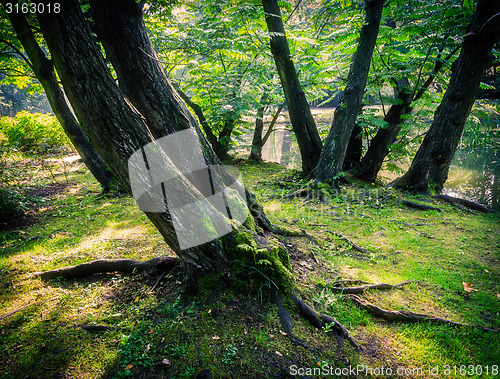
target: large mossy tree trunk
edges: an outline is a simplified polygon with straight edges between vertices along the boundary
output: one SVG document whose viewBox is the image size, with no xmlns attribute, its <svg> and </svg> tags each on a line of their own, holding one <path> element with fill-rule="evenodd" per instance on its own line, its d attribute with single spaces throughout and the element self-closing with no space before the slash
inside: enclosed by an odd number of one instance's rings
<svg viewBox="0 0 500 379">
<path fill-rule="evenodd" d="M 45 54 L 40 47 L 33 34 L 30 26 L 23 13 L 10 12 L 8 16 L 13 26 L 19 40 L 23 46 L 30 61 L 30 66 L 36 77 L 40 82 L 43 87 L 51 107 L 63 129 L 82 159 L 85 165 L 102 186 L 104 191 L 109 191 L 113 177 L 112 173 L 108 170 L 104 162 L 90 142 L 84 131 L 83 131 L 68 105 L 56 77 L 52 64 L 47 58 Z M 8 0 L 1 0 L 5 6 Z"/>
<path fill-rule="evenodd" d="M 61 4 L 61 12 L 57 14 L 37 14 L 38 20 L 57 70 L 69 99 L 84 129 L 98 151 L 127 190 L 131 192 L 128 165 L 129 158 L 147 144 L 166 135 L 189 129 L 196 131 L 207 167 L 217 164 L 218 160 L 203 136 L 196 122 L 180 99 L 161 69 L 144 27 L 141 5 L 131 0 L 93 3 L 94 20 L 100 33 L 109 25 L 113 25 L 112 32 L 113 36 L 108 39 L 102 38 L 108 57 L 112 62 L 119 78 L 120 89 L 116 84 L 93 37 L 90 29 L 76 0 L 67 0 Z M 219 273 L 236 270 L 235 265 L 249 264 L 264 259 L 271 262 L 272 270 L 268 275 L 282 287 L 289 285 L 293 280 L 287 253 L 282 249 L 270 245 L 266 239 L 255 235 L 252 217 L 247 218 L 247 228 L 241 227 L 218 239 L 187 249 L 181 249 L 171 217 L 169 212 L 158 213 L 145 212 L 171 248 L 179 257 L 186 273 L 189 278 L 196 278 L 201 271 Z M 198 217 L 210 228 L 215 220 L 220 220 L 222 216 L 216 208 L 207 204 Z M 176 181 L 180 191 L 193 191 L 193 178 L 182 176 Z M 191 159 L 188 150 L 183 159 Z"/>
<path fill-rule="evenodd" d="M 452 73 L 448 87 L 441 103 L 437 110 L 432 124 L 416 154 L 408 171 L 394 183 L 394 187 L 416 192 L 426 192 L 431 185 L 437 192 L 441 192 L 448 176 L 449 168 L 462 134 L 468 116 L 475 100 L 481 79 L 489 61 L 489 55 L 495 43 L 500 37 L 500 2 L 496 0 L 480 0 L 463 42 L 459 58 L 452 64 Z"/>
<path fill-rule="evenodd" d="M 347 148 L 359 113 L 362 107 L 362 100 L 366 85 L 371 61 L 378 33 L 383 7 L 383 0 L 365 0 L 365 20 L 360 32 L 357 49 L 352 58 L 347 84 L 339 105 L 335 110 L 333 123 L 327 137 L 317 166 L 314 175 L 316 180 L 321 182 L 334 179 L 342 171 Z"/>
<path fill-rule="evenodd" d="M 293 63 L 279 6 L 277 0 L 262 0 L 267 25 L 270 36 L 270 45 L 285 96 L 291 123 L 298 143 L 302 161 L 302 169 L 304 174 L 310 174 L 316 166 L 322 149 L 322 144 L 314 119 L 312 115 L 304 92 L 302 88 Z"/>
</svg>

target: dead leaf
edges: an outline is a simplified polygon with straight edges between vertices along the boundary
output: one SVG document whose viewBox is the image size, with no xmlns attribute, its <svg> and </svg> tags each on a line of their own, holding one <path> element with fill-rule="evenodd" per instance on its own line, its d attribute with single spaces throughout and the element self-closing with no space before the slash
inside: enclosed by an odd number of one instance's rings
<svg viewBox="0 0 500 379">
<path fill-rule="evenodd" d="M 161 363 L 164 365 L 170 365 L 170 361 L 167 359 L 163 359 Z"/>
<path fill-rule="evenodd" d="M 463 287 L 465 292 L 470 293 L 478 291 L 477 289 L 473 288 L 473 285 L 471 283 L 463 282 Z"/>
<path fill-rule="evenodd" d="M 130 369 L 134 367 L 132 366 L 134 365 L 130 364 L 126 366 L 125 369 L 126 370 L 130 370 Z"/>
<path fill-rule="evenodd" d="M 287 335 L 287 333 L 281 330 L 279 330 L 282 335 Z"/>
<path fill-rule="evenodd" d="M 149 342 L 146 346 L 144 353 L 145 354 L 150 350 L 150 346 Z"/>
<path fill-rule="evenodd" d="M 280 352 L 276 351 L 275 350 L 275 354 L 281 357 L 283 356 Z"/>
<path fill-rule="evenodd" d="M 218 340 L 221 338 L 219 336 L 215 335 L 211 338 L 214 340 Z"/>
</svg>

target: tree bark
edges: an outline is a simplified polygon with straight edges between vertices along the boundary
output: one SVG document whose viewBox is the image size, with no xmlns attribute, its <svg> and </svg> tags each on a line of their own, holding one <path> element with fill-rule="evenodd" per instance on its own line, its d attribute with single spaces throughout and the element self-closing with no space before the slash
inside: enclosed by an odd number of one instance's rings
<svg viewBox="0 0 500 379">
<path fill-rule="evenodd" d="M 348 144 L 342 170 L 345 171 L 349 170 L 353 168 L 361 162 L 363 146 L 362 141 L 362 135 L 361 137 L 363 131 L 359 124 L 355 122 Z"/>
<path fill-rule="evenodd" d="M 400 178 L 394 182 L 394 187 L 416 192 L 427 192 L 430 184 L 438 193 L 442 191 L 444 184 L 447 179 L 449 167 L 459 142 L 467 119 L 475 99 L 481 79 L 489 60 L 489 55 L 496 41 L 500 38 L 499 17 L 495 17 L 500 11 L 500 3 L 496 0 L 480 0 L 463 42 L 461 52 L 457 60 L 453 63 L 452 73 L 448 87 L 442 101 L 435 114 L 434 120 L 419 149 L 408 171 Z"/>
<path fill-rule="evenodd" d="M 303 173 L 308 174 L 315 168 L 322 150 L 322 143 L 313 117 L 312 116 L 305 94 L 301 86 L 292 60 L 280 11 L 277 0 L 262 0 L 263 7 L 266 15 L 265 17 L 270 35 L 270 45 L 285 96 L 292 126 L 298 142 L 302 160 L 302 167 Z"/>
<path fill-rule="evenodd" d="M 315 170 L 315 179 L 318 181 L 324 181 L 334 179 L 342 170 L 347 148 L 357 117 L 361 110 L 362 106 L 362 100 L 369 72 L 370 64 L 378 33 L 383 7 L 383 0 L 365 0 L 365 21 L 361 29 L 358 45 L 357 49 L 352 58 L 347 85 L 339 105 L 335 110 L 333 123 L 324 145 L 318 164 Z"/>
<path fill-rule="evenodd" d="M 104 162 L 92 145 L 85 133 L 79 125 L 67 103 L 63 93 L 57 81 L 52 64 L 47 58 L 45 54 L 39 46 L 23 13 L 11 12 L 8 16 L 13 26 L 19 40 L 23 46 L 30 61 L 30 66 L 35 75 L 42 85 L 52 109 L 63 129 L 82 159 L 84 163 L 93 175 L 103 187 L 104 191 L 108 191 L 113 177 L 112 173 L 108 170 Z M 4 5 L 8 0 L 1 0 Z"/>
</svg>

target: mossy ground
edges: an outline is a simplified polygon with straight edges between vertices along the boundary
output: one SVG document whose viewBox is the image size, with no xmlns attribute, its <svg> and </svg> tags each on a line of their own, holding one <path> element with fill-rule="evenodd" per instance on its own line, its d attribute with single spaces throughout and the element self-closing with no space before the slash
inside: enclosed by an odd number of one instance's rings
<svg viewBox="0 0 500 379">
<path fill-rule="evenodd" d="M 23 165 L 24 176 L 18 178 L 17 185 L 39 205 L 21 225 L 5 224 L 0 235 L 0 316 L 27 305 L 24 309 L 0 320 L 0 376 L 8 378 L 193 377 L 204 369 L 209 369 L 213 378 L 260 378 L 275 377 L 290 366 L 318 368 L 325 363 L 338 368 L 360 365 L 412 369 L 400 377 L 437 377 L 428 374 L 428 366 L 438 366 L 442 378 L 447 365 L 482 365 L 484 373 L 500 362 L 500 335 L 475 329 L 433 325 L 428 323 L 408 324 L 384 322 L 359 309 L 345 296 L 332 293 L 321 285 L 339 278 L 392 283 L 413 280 L 420 281 L 398 290 L 364 293 L 364 298 L 386 309 L 404 309 L 433 315 L 461 322 L 500 328 L 500 217 L 496 214 L 472 214 L 446 204 L 436 203 L 444 212 L 410 210 L 380 186 L 355 184 L 344 186 L 342 193 L 332 197 L 328 206 L 316 201 L 268 199 L 270 195 L 291 192 L 308 182 L 275 164 L 240 164 L 246 187 L 255 193 L 273 222 L 283 227 L 306 231 L 310 237 L 273 237 L 288 247 L 293 271 L 304 296 L 316 309 L 332 315 L 345 325 L 364 350 L 359 354 L 346 345 L 339 349 L 335 335 L 325 330 L 316 330 L 298 316 L 296 309 L 285 299 L 285 305 L 292 314 L 295 333 L 318 352 L 314 353 L 291 343 L 281 331 L 275 307 L 267 301 L 265 287 L 260 293 L 244 294 L 235 290 L 229 282 L 222 285 L 214 278 L 201 279 L 199 294 L 186 299 L 182 294 L 182 277 L 178 272 L 166 276 L 158 283 L 158 275 L 101 275 L 86 279 L 65 281 L 45 281 L 31 277 L 30 273 L 102 258 L 131 258 L 143 260 L 169 253 L 169 249 L 129 196 L 99 195 L 99 187 L 79 162 L 67 156 L 64 166 L 59 159 L 46 159 L 42 168 L 27 157 L 17 163 Z M 340 232 L 369 251 L 369 256 L 355 251 L 330 231 Z M 111 328 L 103 332 L 89 332 L 80 327 L 88 324 L 103 324 Z M 465 293 L 463 282 L 470 283 L 477 291 Z M 452 370 L 447 377 L 464 377 Z M 359 377 L 371 376 L 359 371 Z"/>
</svg>

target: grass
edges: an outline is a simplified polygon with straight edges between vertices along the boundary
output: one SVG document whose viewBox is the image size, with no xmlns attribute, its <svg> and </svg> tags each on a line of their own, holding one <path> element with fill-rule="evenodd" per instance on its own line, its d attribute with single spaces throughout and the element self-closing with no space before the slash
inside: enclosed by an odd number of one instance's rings
<svg viewBox="0 0 500 379">
<path fill-rule="evenodd" d="M 16 163 L 23 175 L 17 178 L 16 187 L 29 196 L 36 197 L 38 206 L 17 224 L 8 223 L 0 233 L 0 317 L 23 306 L 28 307 L 0 320 L 0 376 L 7 378 L 27 377 L 32 378 L 86 378 L 163 377 L 190 378 L 208 368 L 213 378 L 276 377 L 283 369 L 332 367 L 339 369 L 353 367 L 407 369 L 403 377 L 436 377 L 427 370 L 437 367 L 441 376 L 458 378 L 460 365 L 472 365 L 485 371 L 500 363 L 500 338 L 498 333 L 424 323 L 410 324 L 383 322 L 357 307 L 345 295 L 333 293 L 321 285 L 339 278 L 393 283 L 411 280 L 419 281 L 397 290 L 364 293 L 361 297 L 386 309 L 405 310 L 429 314 L 460 322 L 500 328 L 500 217 L 496 214 L 471 214 L 446 204 L 437 204 L 444 212 L 411 210 L 401 204 L 382 187 L 356 184 L 346 186 L 328 207 L 314 201 L 304 204 L 304 199 L 270 200 L 269 195 L 290 192 L 304 184 L 296 174 L 275 164 L 239 164 L 246 186 L 257 195 L 273 222 L 284 227 L 305 230 L 314 238 L 276 237 L 297 251 L 292 262 L 297 279 L 311 305 L 341 321 L 364 348 L 359 354 L 345 344 L 340 351 L 332 330 L 317 330 L 301 319 L 294 307 L 286 300 L 285 305 L 292 314 L 295 333 L 316 349 L 315 353 L 293 345 L 283 333 L 274 306 L 254 295 L 238 293 L 229 286 L 221 288 L 211 279 L 202 280 L 199 293 L 187 298 L 183 295 L 182 275 L 168 275 L 155 287 L 158 277 L 146 273 L 129 276 L 104 275 L 78 280 L 41 281 L 30 273 L 102 258 L 131 258 L 144 260 L 171 252 L 157 232 L 128 196 L 100 195 L 98 185 L 74 156 L 66 156 L 64 166 L 59 158 L 44 158 L 44 169 L 39 160 L 20 156 Z M 369 256 L 359 253 L 329 231 L 340 232 L 369 251 Z M 90 332 L 80 327 L 89 324 L 108 325 L 109 329 L 102 332 Z M 470 293 L 464 291 L 464 281 L 478 291 Z M 311 258 L 311 252 L 322 262 L 319 268 Z M 357 376 L 378 376 L 365 370 Z"/>
</svg>

